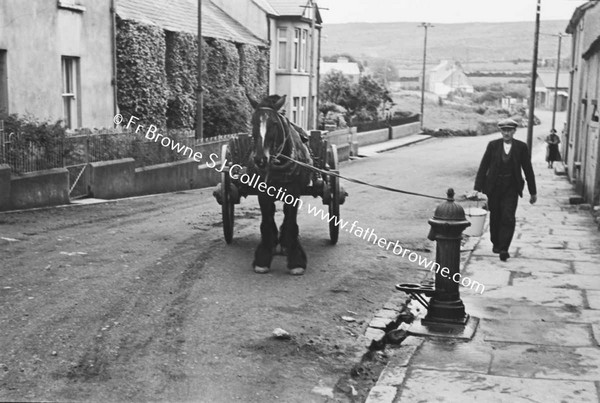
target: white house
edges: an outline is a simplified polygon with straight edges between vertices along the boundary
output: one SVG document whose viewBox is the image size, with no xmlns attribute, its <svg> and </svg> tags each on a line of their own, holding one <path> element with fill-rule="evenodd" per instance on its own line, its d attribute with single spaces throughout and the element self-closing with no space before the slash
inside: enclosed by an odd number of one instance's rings
<svg viewBox="0 0 600 403">
<path fill-rule="evenodd" d="M 339 57 L 336 62 L 328 62 L 320 61 L 320 71 L 321 75 L 324 75 L 334 71 L 339 71 L 345 76 L 349 78 L 352 83 L 358 83 L 361 73 L 358 64 L 354 62 L 350 62 L 347 57 Z"/>
<path fill-rule="evenodd" d="M 469 93 L 473 93 L 474 89 L 468 78 L 464 72 L 459 62 L 450 62 L 445 60 L 428 72 L 426 80 L 426 86 L 427 90 L 434 93 L 439 96 L 446 97 L 450 92 L 458 90 Z"/>
</svg>

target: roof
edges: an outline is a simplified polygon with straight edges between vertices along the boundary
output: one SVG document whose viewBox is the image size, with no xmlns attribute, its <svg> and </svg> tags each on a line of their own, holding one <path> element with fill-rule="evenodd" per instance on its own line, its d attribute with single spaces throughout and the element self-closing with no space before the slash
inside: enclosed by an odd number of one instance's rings
<svg viewBox="0 0 600 403">
<path fill-rule="evenodd" d="M 304 17 L 310 19 L 310 15 L 307 11 L 310 7 L 310 0 L 266 0 L 275 10 L 279 16 L 283 16 Z M 318 7 L 315 18 L 316 23 L 320 24 L 322 21 Z"/>
<path fill-rule="evenodd" d="M 360 70 L 357 63 L 351 62 L 344 62 L 340 63 L 334 62 L 320 62 L 320 74 L 326 74 L 332 71 L 339 71 L 346 75 L 360 75 Z"/>
<path fill-rule="evenodd" d="M 198 10 L 198 0 L 117 0 L 117 13 L 121 18 L 158 26 L 168 31 L 185 32 L 197 34 Z M 205 37 L 225 39 L 237 43 L 243 43 L 261 46 L 268 46 L 265 42 L 253 34 L 241 24 L 215 5 L 209 0 L 203 0 L 202 5 L 202 36 Z"/>
<path fill-rule="evenodd" d="M 271 5 L 268 0 L 251 0 L 264 11 L 268 14 L 273 15 L 278 15 L 278 13 Z"/>
<path fill-rule="evenodd" d="M 549 73 L 551 72 L 542 72 L 538 74 L 538 78 L 542 82 L 536 83 L 536 87 L 541 87 L 543 86 L 547 88 L 555 88 L 556 72 Z M 569 73 L 559 73 L 558 88 L 569 88 L 570 77 Z"/>
<path fill-rule="evenodd" d="M 587 9 L 594 7 L 598 2 L 595 0 L 589 0 L 588 2 L 581 5 L 576 8 L 570 20 L 568 25 L 565 30 L 567 34 L 572 34 L 581 19 L 585 13 Z"/>
</svg>

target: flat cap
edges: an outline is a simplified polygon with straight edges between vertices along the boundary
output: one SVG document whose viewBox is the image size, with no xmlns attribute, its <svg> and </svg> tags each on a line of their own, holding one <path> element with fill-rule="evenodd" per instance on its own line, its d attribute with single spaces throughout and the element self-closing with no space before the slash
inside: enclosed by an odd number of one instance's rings
<svg viewBox="0 0 600 403">
<path fill-rule="evenodd" d="M 504 128 L 508 128 L 515 129 L 518 127 L 518 123 L 512 119 L 503 119 L 505 120 L 501 120 L 498 124 L 498 126 L 500 129 Z"/>
</svg>

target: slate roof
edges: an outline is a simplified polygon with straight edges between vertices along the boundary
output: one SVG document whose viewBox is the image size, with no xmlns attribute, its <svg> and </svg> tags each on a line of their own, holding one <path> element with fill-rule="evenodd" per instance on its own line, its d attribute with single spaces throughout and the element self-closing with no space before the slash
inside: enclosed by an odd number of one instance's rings
<svg viewBox="0 0 600 403">
<path fill-rule="evenodd" d="M 192 33 L 197 35 L 197 21 L 198 17 L 197 0 L 117 0 L 117 13 L 121 18 L 158 26 L 166 30 Z M 237 43 L 243 43 L 260 46 L 268 46 L 265 42 L 253 34 L 236 20 L 231 17 L 209 0 L 202 0 L 202 36 L 205 37 L 225 39 Z"/>
<path fill-rule="evenodd" d="M 279 14 L 278 13 L 271 5 L 268 0 L 251 0 L 256 4 L 268 14 L 278 16 Z"/>
<path fill-rule="evenodd" d="M 305 16 L 307 8 L 303 6 L 307 6 L 310 4 L 309 0 L 266 0 L 275 10 L 279 16 L 288 16 L 301 17 Z M 319 25 L 322 21 L 319 10 L 317 10 L 315 21 L 316 21 Z M 308 18 L 310 14 L 306 14 L 306 18 Z"/>
</svg>

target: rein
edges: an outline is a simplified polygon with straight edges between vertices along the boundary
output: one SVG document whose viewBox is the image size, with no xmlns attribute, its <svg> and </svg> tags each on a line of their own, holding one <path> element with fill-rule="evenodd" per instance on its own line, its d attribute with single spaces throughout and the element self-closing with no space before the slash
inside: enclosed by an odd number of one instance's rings
<svg viewBox="0 0 600 403">
<path fill-rule="evenodd" d="M 279 147 L 275 151 L 275 155 L 270 157 L 280 158 L 280 156 L 289 157 L 282 153 L 290 136 L 289 129 L 289 125 L 286 126 L 285 117 L 279 113 L 275 109 L 268 107 L 260 107 L 256 110 L 266 110 L 273 113 L 277 116 L 277 121 L 281 130 L 283 134 L 283 141 Z M 266 176 L 265 181 L 267 181 L 271 170 L 276 171 L 283 171 L 289 169 L 294 163 L 294 159 L 289 160 L 282 165 L 274 165 L 269 161 L 266 168 Z"/>
<path fill-rule="evenodd" d="M 449 199 L 441 197 L 418 193 L 385 186 L 381 185 L 372 184 L 357 179 L 346 177 L 334 172 L 320 169 L 311 165 L 295 160 L 285 155 L 281 154 L 280 156 L 303 167 L 320 173 L 324 175 L 334 176 L 338 178 L 347 180 L 348 181 L 363 185 L 368 186 L 382 190 L 416 196 L 445 201 Z"/>
</svg>

